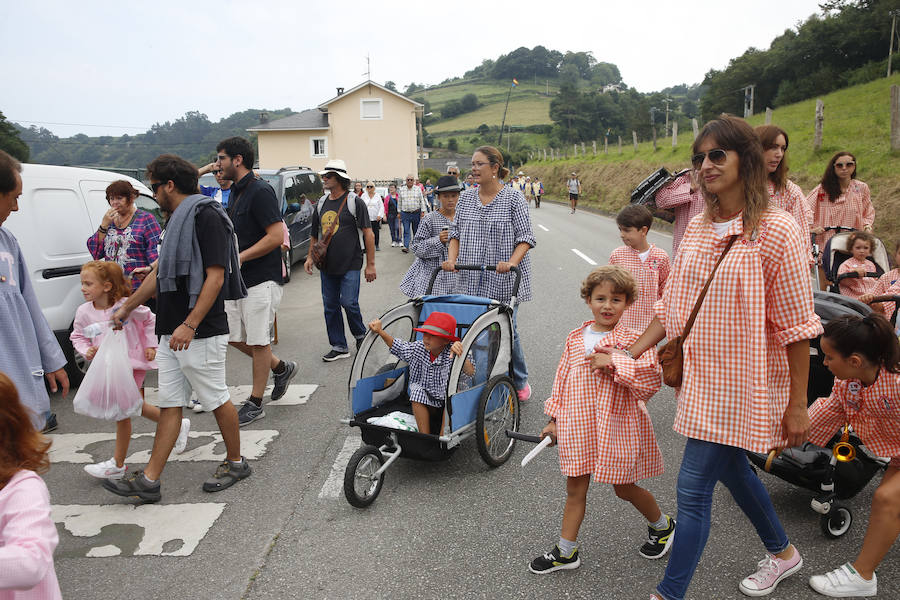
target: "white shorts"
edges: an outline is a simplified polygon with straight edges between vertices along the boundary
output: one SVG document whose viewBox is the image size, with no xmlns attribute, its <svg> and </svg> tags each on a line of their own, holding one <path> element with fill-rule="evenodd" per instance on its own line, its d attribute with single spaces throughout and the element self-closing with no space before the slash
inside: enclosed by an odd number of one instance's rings
<svg viewBox="0 0 900 600">
<path fill-rule="evenodd" d="M 228 345 L 228 336 L 223 334 L 207 338 L 193 339 L 186 350 L 174 351 L 169 347 L 170 335 L 161 336 L 157 353 L 159 395 L 156 403 L 160 408 L 183 407 L 190 407 L 192 391 L 196 391 L 198 401 L 205 411 L 212 411 L 230 400 L 226 384 L 226 353 Z"/>
<path fill-rule="evenodd" d="M 239 300 L 226 300 L 224 304 L 229 328 L 229 342 L 243 342 L 251 346 L 268 346 L 271 342 L 271 333 L 276 311 L 280 304 L 283 291 L 282 286 L 272 281 L 267 281 L 249 288 L 247 297 Z"/>
</svg>

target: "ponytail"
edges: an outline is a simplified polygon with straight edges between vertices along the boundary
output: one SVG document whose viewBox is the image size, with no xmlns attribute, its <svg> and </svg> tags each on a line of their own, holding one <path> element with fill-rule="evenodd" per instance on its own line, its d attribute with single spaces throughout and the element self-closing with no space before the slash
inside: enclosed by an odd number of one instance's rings
<svg viewBox="0 0 900 600">
<path fill-rule="evenodd" d="M 875 365 L 879 365 L 890 373 L 900 373 L 900 343 L 891 325 L 884 316 L 875 311 L 864 317 L 845 315 L 832 320 L 824 328 L 824 335 L 840 354 L 845 358 L 855 353 L 859 354 Z"/>
</svg>

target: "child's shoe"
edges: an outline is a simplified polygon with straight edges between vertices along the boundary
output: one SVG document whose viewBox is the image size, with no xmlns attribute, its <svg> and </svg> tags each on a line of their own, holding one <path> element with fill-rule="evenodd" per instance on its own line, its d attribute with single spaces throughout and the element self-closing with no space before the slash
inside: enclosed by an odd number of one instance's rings
<svg viewBox="0 0 900 600">
<path fill-rule="evenodd" d="M 117 480 L 122 478 L 125 474 L 127 470 L 127 466 L 119 467 L 116 464 L 115 459 L 111 458 L 106 461 L 94 464 L 84 465 L 84 471 L 94 477 L 102 479 L 112 479 Z"/>
<path fill-rule="evenodd" d="M 770 553 L 758 563 L 758 571 L 742 580 L 739 586 L 740 591 L 746 595 L 753 596 L 764 596 L 773 592 L 780 581 L 800 570 L 803 565 L 803 561 L 798 551 L 794 547 L 794 555 L 789 559 L 783 561 Z"/>
<path fill-rule="evenodd" d="M 519 402 L 524 402 L 528 401 L 531 397 L 532 393 L 532 389 L 530 384 L 526 383 L 525 387 L 517 391 L 517 395 Z"/>
<path fill-rule="evenodd" d="M 173 449 L 176 454 L 180 454 L 184 452 L 188 441 L 188 436 L 191 424 L 189 419 L 183 418 L 181 422 L 180 430 Z"/>
<path fill-rule="evenodd" d="M 558 570 L 571 569 L 576 569 L 581 565 L 578 549 L 574 549 L 571 555 L 567 557 L 562 556 L 558 545 L 555 545 L 553 550 L 534 559 L 529 566 L 529 570 L 533 573 L 538 574 L 547 574 Z"/>
<path fill-rule="evenodd" d="M 821 575 L 810 576 L 809 584 L 812 589 L 823 595 L 831 597 L 864 597 L 875 596 L 877 591 L 877 577 L 874 573 L 871 580 L 864 580 L 849 562 L 832 571 Z"/>
<path fill-rule="evenodd" d="M 669 550 L 674 539 L 676 521 L 666 514 L 667 523 L 667 527 L 659 530 L 648 525 L 648 536 L 647 540 L 642 546 L 639 551 L 641 556 L 648 559 L 658 559 L 666 555 Z"/>
</svg>

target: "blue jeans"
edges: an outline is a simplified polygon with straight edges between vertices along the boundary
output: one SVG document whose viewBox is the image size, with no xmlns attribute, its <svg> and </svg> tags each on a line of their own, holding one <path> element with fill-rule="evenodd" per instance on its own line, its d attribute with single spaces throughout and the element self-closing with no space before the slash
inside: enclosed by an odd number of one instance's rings
<svg viewBox="0 0 900 600">
<path fill-rule="evenodd" d="M 398 220 L 398 214 L 391 215 L 393 216 L 388 216 L 387 220 L 392 242 L 400 242 L 401 239 L 399 231 Z"/>
<path fill-rule="evenodd" d="M 712 496 L 717 482 L 721 481 L 728 489 L 735 501 L 754 526 L 767 551 L 775 555 L 789 546 L 788 538 L 775 512 L 770 498 L 759 478 L 752 470 L 743 449 L 689 438 L 686 443 L 677 483 L 677 529 L 665 575 L 657 590 L 667 600 L 683 600 L 708 538 L 710 528 Z"/>
<path fill-rule="evenodd" d="M 513 382 L 517 390 L 523 389 L 527 383 L 528 377 L 528 372 L 523 351 L 521 347 L 519 336 L 517 330 L 517 316 L 519 305 L 517 304 L 514 310 L 512 323 L 513 333 L 512 368 L 512 376 Z"/>
<path fill-rule="evenodd" d="M 404 212 L 400 212 L 403 229 L 403 245 L 405 248 L 409 248 L 411 240 L 415 235 L 421 218 L 421 213 L 417 211 L 413 212 Z"/>
<path fill-rule="evenodd" d="M 340 352 L 348 352 L 348 347 L 345 334 L 343 315 L 341 311 L 342 307 L 347 315 L 347 319 L 351 332 L 356 339 L 365 335 L 366 331 L 358 302 L 360 282 L 360 270 L 352 270 L 340 275 L 330 275 L 320 271 L 321 289 L 323 302 L 325 321 L 329 342 L 333 350 Z"/>
</svg>

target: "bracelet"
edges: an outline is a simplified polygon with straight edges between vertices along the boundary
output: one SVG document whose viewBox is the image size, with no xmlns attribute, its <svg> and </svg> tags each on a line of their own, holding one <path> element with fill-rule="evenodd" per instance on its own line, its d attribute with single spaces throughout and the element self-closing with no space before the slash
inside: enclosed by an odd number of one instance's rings
<svg viewBox="0 0 900 600">
<path fill-rule="evenodd" d="M 108 227 L 103 227 L 102 225 L 98 227 L 98 232 L 105 234 L 107 234 L 108 230 Z"/>
<path fill-rule="evenodd" d="M 196 328 L 185 321 L 182 324 L 188 327 L 194 331 L 195 332 L 196 332 Z"/>
</svg>

